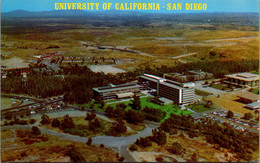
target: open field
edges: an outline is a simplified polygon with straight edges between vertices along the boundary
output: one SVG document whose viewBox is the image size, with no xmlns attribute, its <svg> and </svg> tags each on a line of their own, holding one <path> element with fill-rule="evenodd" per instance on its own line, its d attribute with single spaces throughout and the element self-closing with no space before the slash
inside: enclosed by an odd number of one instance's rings
<svg viewBox="0 0 260 163">
<path fill-rule="evenodd" d="M 20 162 L 18 161 L 27 162 L 71 162 L 72 160 L 70 156 L 68 156 L 68 152 L 70 149 L 74 150 L 75 154 L 83 157 L 85 161 L 92 162 L 100 161 L 109 162 L 117 162 L 116 153 L 108 148 L 101 148 L 94 145 L 89 146 L 83 143 L 76 142 L 67 140 L 61 140 L 57 137 L 44 134 L 36 136 L 32 134 L 27 130 L 1 130 L 2 136 L 12 132 L 13 135 L 1 139 L 1 161 L 6 162 L 6 161 L 11 162 Z"/>
<path fill-rule="evenodd" d="M 191 158 L 192 154 L 196 152 L 197 161 L 200 162 L 227 162 L 228 160 L 237 161 L 237 160 L 234 156 L 234 154 L 229 152 L 227 149 L 221 148 L 218 149 L 214 147 L 214 144 L 210 144 L 206 142 L 206 140 L 204 136 L 200 136 L 192 139 L 188 137 L 185 133 L 186 132 L 179 131 L 179 135 L 167 135 L 167 142 L 164 146 L 160 146 L 153 142 L 151 147 L 143 148 L 137 147 L 137 151 L 131 152 L 131 155 L 141 162 L 144 161 L 152 162 L 156 162 L 156 158 L 161 157 L 164 161 L 171 162 L 185 162 L 192 159 Z M 186 153 L 181 155 L 173 154 L 167 151 L 167 148 L 171 147 L 173 142 L 178 142 L 186 151 Z M 181 132 L 184 136 L 180 136 Z M 227 156 L 225 156 L 225 153 L 227 153 Z"/>
<path fill-rule="evenodd" d="M 21 103 L 20 101 L 16 99 L 15 101 L 17 102 L 13 105 L 12 104 L 13 100 L 12 102 L 11 98 L 3 97 L 1 97 L 1 109 L 5 109 L 13 106 L 18 105 Z"/>
<path fill-rule="evenodd" d="M 218 108 L 221 108 L 225 110 L 230 110 L 237 114 L 241 115 L 242 116 L 246 113 L 250 112 L 251 113 L 254 115 L 254 111 L 246 108 L 244 108 L 245 104 L 237 101 L 234 101 L 240 99 L 237 96 L 241 95 L 250 94 L 252 93 L 246 91 L 240 92 L 242 91 L 239 91 L 235 92 L 225 93 L 221 94 L 219 98 L 216 97 L 218 96 L 209 96 L 204 99 L 209 100 L 210 100 L 214 103 L 212 104 Z"/>
<path fill-rule="evenodd" d="M 236 22 L 240 16 L 233 15 L 234 19 L 224 17 L 214 23 L 205 22 L 201 23 L 202 18 L 197 15 L 192 24 L 190 21 L 190 15 L 184 15 L 180 21 L 178 17 L 159 15 L 148 19 L 141 16 L 136 20 L 126 17 L 122 17 L 117 20 L 100 17 L 100 19 L 86 17 L 85 19 L 81 18 L 75 19 L 54 18 L 38 19 L 33 18 L 13 19 L 5 18 L 2 22 L 2 51 L 5 58 L 19 57 L 25 60 L 33 59 L 33 55 L 57 52 L 61 52 L 66 56 L 113 57 L 119 59 L 133 59 L 137 62 L 127 62 L 116 64 L 116 67 L 126 70 L 131 70 L 137 67 L 151 66 L 172 65 L 176 64 L 177 59 L 180 55 L 184 61 L 217 60 L 221 60 L 225 61 L 230 60 L 255 59 L 259 59 L 259 51 L 258 47 L 259 43 L 259 35 L 258 28 L 255 24 L 255 17 L 251 17 L 251 23 L 244 25 L 243 22 Z M 123 49 L 134 50 L 139 53 L 133 53 L 115 50 L 101 49 L 89 47 L 85 47 L 82 42 L 92 45 L 96 45 L 106 47 L 114 47 Z M 12 67 L 8 60 L 3 60 L 3 64 Z M 216 52 L 216 56 L 209 56 L 209 52 Z M 235 21 L 236 23 L 232 25 L 227 21 Z M 49 48 L 54 45 L 59 48 Z M 212 17 L 213 22 L 218 18 Z M 246 20 L 250 18 L 245 15 Z M 177 57 L 176 59 L 172 59 L 172 57 Z"/>
</svg>

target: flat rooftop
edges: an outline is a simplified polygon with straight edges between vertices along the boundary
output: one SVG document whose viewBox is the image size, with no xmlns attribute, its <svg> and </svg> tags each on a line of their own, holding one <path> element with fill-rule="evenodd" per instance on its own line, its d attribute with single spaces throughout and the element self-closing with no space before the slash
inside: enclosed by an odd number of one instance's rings
<svg viewBox="0 0 260 163">
<path fill-rule="evenodd" d="M 103 87 L 93 88 L 94 91 L 101 93 L 106 92 L 117 91 L 127 89 L 140 88 L 143 86 L 133 83 L 125 83 L 127 84 L 113 85 L 111 84 L 107 86 Z"/>
<path fill-rule="evenodd" d="M 241 95 L 237 96 L 237 97 L 250 100 L 253 101 L 258 101 L 259 99 L 259 95 L 253 93 L 247 92 L 245 92 Z"/>
<path fill-rule="evenodd" d="M 245 81 L 254 81 L 259 80 L 259 75 L 254 74 L 246 72 L 242 72 L 244 73 L 240 73 L 225 75 L 225 76 L 229 78 L 232 78 Z"/>
</svg>

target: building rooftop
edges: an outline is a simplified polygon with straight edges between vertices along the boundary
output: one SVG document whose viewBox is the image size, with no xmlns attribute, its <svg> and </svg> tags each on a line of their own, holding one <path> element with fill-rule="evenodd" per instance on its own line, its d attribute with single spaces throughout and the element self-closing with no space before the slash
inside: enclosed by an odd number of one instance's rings
<svg viewBox="0 0 260 163">
<path fill-rule="evenodd" d="M 244 73 L 240 73 L 225 75 L 227 77 L 241 80 L 246 81 L 254 81 L 259 80 L 259 75 L 254 74 L 246 72 L 242 72 Z"/>
<path fill-rule="evenodd" d="M 244 106 L 251 109 L 255 109 L 259 108 L 260 102 L 255 102 L 251 103 Z"/>
<path fill-rule="evenodd" d="M 125 83 L 127 84 L 123 84 L 117 85 L 110 84 L 107 86 L 103 87 L 93 88 L 93 90 L 100 93 L 104 92 L 117 91 L 126 89 L 139 88 L 143 86 L 139 85 L 138 85 L 134 83 Z"/>
<path fill-rule="evenodd" d="M 241 95 L 237 96 L 237 97 L 250 100 L 253 101 L 258 101 L 259 99 L 259 95 L 248 92 L 245 92 Z"/>
</svg>

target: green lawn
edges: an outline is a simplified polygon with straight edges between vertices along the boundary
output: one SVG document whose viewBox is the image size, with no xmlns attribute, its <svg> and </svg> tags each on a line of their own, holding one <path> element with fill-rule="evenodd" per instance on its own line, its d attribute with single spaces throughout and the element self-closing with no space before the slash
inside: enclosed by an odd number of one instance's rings
<svg viewBox="0 0 260 163">
<path fill-rule="evenodd" d="M 231 90 L 231 89 L 227 87 L 220 84 L 212 84 L 211 87 L 217 89 L 222 90 L 224 88 L 226 90 Z"/>
<path fill-rule="evenodd" d="M 250 73 L 256 74 L 259 75 L 259 71 L 251 71 Z"/>
<path fill-rule="evenodd" d="M 188 107 L 193 110 L 197 112 L 201 112 L 209 110 L 214 109 L 213 107 L 208 108 L 204 107 L 204 104 L 191 104 L 193 105 L 189 105 Z"/>
<path fill-rule="evenodd" d="M 259 88 L 253 88 L 250 92 L 254 93 L 255 94 L 259 94 Z"/>
<path fill-rule="evenodd" d="M 182 111 L 179 107 L 178 105 L 167 105 L 163 106 L 155 104 L 151 102 L 148 102 L 148 99 L 151 97 L 144 97 L 142 98 L 141 99 L 141 103 L 142 109 L 146 107 L 147 105 L 150 108 L 159 109 L 166 112 L 166 116 L 165 117 L 162 121 L 162 122 L 168 118 L 169 118 L 170 114 L 172 113 L 178 115 L 182 114 L 185 115 L 191 114 L 191 112 L 187 110 Z M 127 106 L 126 110 L 132 109 L 130 108 L 132 107 L 128 105 L 131 103 L 132 103 L 131 100 L 127 101 L 117 103 L 109 104 L 105 104 L 104 110 L 100 108 L 100 104 L 95 104 L 94 106 L 94 110 L 100 111 L 104 112 L 106 107 L 108 106 L 112 106 L 112 107 L 116 108 L 116 105 L 122 103 L 126 104 Z M 83 106 L 87 108 L 90 108 L 90 105 L 94 103 L 95 102 L 89 102 L 91 103 L 80 105 L 77 106 Z"/>
<path fill-rule="evenodd" d="M 208 92 L 195 89 L 195 94 L 202 96 L 206 96 L 211 95 L 213 94 Z"/>
</svg>

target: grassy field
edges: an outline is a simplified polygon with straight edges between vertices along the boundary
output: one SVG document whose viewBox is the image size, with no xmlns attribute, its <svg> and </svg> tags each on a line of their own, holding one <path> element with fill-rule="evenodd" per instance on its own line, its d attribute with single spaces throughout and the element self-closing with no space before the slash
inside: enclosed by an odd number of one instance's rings
<svg viewBox="0 0 260 163">
<path fill-rule="evenodd" d="M 14 100 L 17 102 L 13 104 L 15 105 L 12 105 L 13 100 L 12 102 L 11 98 L 3 97 L 1 97 L 1 109 L 5 109 L 16 105 L 18 105 L 22 102 L 18 100 Z"/>
<path fill-rule="evenodd" d="M 161 121 L 163 121 L 168 118 L 169 118 L 170 114 L 174 114 L 179 115 L 181 114 L 186 115 L 191 114 L 191 112 L 186 110 L 182 111 L 177 105 L 166 105 L 162 106 L 148 101 L 149 97 L 145 97 L 141 98 L 141 105 L 142 109 L 146 107 L 146 106 L 150 108 L 159 109 L 167 113 L 166 114 L 165 118 Z M 127 106 L 126 110 L 132 109 L 131 108 L 130 104 L 133 102 L 130 100 L 128 101 L 121 102 L 109 104 L 105 104 L 104 108 L 109 107 L 107 106 L 111 106 L 115 108 L 116 108 L 116 105 L 122 103 L 126 104 Z M 106 110 L 102 109 L 101 110 L 100 104 L 95 104 L 93 103 L 95 102 L 90 102 L 90 103 L 82 105 L 77 105 L 79 106 L 83 106 L 87 108 L 90 108 L 91 104 L 94 104 L 94 111 L 95 110 L 104 112 Z"/>
<path fill-rule="evenodd" d="M 259 88 L 253 88 L 250 92 L 254 93 L 255 94 L 259 94 Z"/>
<path fill-rule="evenodd" d="M 193 105 L 188 105 L 189 108 L 197 112 L 201 112 L 209 110 L 214 109 L 213 107 L 208 108 L 203 105 L 205 104 L 191 104 Z"/>
<path fill-rule="evenodd" d="M 64 55 L 77 56 L 104 57 L 114 57 L 120 59 L 124 59 L 128 58 L 137 60 L 137 63 L 125 63 L 117 64 L 116 67 L 127 70 L 131 70 L 137 67 L 150 66 L 174 65 L 176 61 L 170 58 L 175 56 L 197 52 L 197 54 L 186 58 L 191 61 L 198 61 L 202 58 L 209 60 L 259 59 L 259 37 L 259 32 L 255 27 L 235 25 L 231 28 L 230 25 L 220 24 L 176 24 L 171 22 L 166 26 L 158 21 L 156 25 L 152 23 L 145 27 L 135 26 L 121 26 L 118 21 L 108 20 L 100 22 L 103 26 L 90 25 L 94 20 L 84 20 L 83 25 L 74 23 L 66 24 L 62 18 L 51 18 L 42 21 L 40 23 L 32 19 L 24 20 L 23 24 L 34 25 L 35 28 L 30 28 L 30 31 L 23 27 L 21 28 L 19 23 L 11 26 L 6 22 L 3 24 L 2 45 L 2 52 L 7 54 L 3 58 L 3 65 L 12 66 L 5 58 L 19 57 L 24 60 L 33 59 L 33 55 L 63 51 Z M 87 48 L 82 45 L 81 41 L 94 45 L 100 45 L 121 46 L 130 49 L 137 50 L 140 54 L 91 48 Z M 218 54 L 222 52 L 225 57 L 221 58 L 217 55 L 212 58 L 208 57 L 211 50 Z M 46 48 L 52 45 L 56 45 L 60 48 L 54 49 Z M 217 39 L 230 39 L 223 41 Z M 245 38 L 243 39 L 235 39 L 237 38 Z M 94 23 L 97 23 L 95 19 Z"/>
<path fill-rule="evenodd" d="M 88 146 L 87 144 L 68 140 L 64 141 L 54 136 L 42 134 L 38 136 L 31 134 L 29 130 L 16 130 L 16 138 L 13 134 L 14 141 L 2 141 L 6 139 L 1 137 L 2 142 L 1 145 L 1 161 L 6 162 L 16 162 L 20 161 L 25 162 L 71 162 L 70 158 L 67 154 L 67 151 L 72 148 L 80 149 L 76 152 L 83 157 L 85 161 L 90 162 L 102 162 L 100 161 L 109 162 L 117 162 L 116 153 L 108 148 L 101 148 L 97 146 L 93 145 Z M 9 130 L 1 130 L 2 135 L 5 135 L 11 131 Z"/>
<path fill-rule="evenodd" d="M 203 91 L 196 89 L 195 90 L 195 94 L 202 96 L 206 96 L 211 95 L 213 94 L 205 91 Z"/>
<path fill-rule="evenodd" d="M 223 90 L 223 89 L 226 90 L 231 90 L 231 89 L 223 85 L 219 84 L 212 84 L 211 87 L 216 89 Z"/>
</svg>

